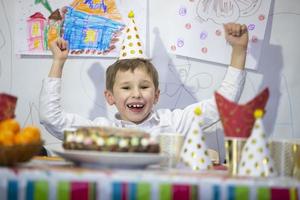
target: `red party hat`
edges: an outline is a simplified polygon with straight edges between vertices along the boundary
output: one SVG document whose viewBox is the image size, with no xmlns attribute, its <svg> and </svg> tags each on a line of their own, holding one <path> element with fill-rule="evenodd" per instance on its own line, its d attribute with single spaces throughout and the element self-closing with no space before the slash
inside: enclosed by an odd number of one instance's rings
<svg viewBox="0 0 300 200">
<path fill-rule="evenodd" d="M 15 110 L 17 99 L 17 97 L 8 94 L 2 93 L 0 93 L 0 121 L 3 120 L 10 118 L 14 118 L 15 116 Z"/>
<path fill-rule="evenodd" d="M 255 120 L 253 114 L 256 109 L 264 110 L 269 96 L 269 92 L 268 88 L 266 88 L 252 100 L 247 103 L 243 105 L 240 105 L 227 99 L 220 94 L 216 92 L 215 95 L 217 105 L 222 123 L 224 128 L 224 132 L 225 136 L 230 137 L 248 138 L 250 136 Z"/>
</svg>

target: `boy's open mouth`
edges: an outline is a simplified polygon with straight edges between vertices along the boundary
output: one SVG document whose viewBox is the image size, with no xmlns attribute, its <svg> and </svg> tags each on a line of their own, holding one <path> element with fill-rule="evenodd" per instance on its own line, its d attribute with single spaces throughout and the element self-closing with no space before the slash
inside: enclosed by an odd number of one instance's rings
<svg viewBox="0 0 300 200">
<path fill-rule="evenodd" d="M 137 103 L 133 103 L 131 104 L 127 104 L 127 107 L 132 110 L 138 110 L 143 109 L 144 105 L 145 104 Z"/>
</svg>

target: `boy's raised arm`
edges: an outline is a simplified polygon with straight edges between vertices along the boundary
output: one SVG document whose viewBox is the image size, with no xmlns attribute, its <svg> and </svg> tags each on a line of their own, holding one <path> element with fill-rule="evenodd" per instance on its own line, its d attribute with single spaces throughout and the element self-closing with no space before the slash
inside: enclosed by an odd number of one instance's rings
<svg viewBox="0 0 300 200">
<path fill-rule="evenodd" d="M 53 61 L 48 77 L 52 77 L 61 78 L 62 74 L 63 67 L 66 60 L 68 56 L 69 51 L 68 46 L 68 42 L 66 41 L 62 38 L 58 38 L 50 44 L 50 49 L 53 55 Z"/>
<path fill-rule="evenodd" d="M 248 32 L 247 27 L 248 26 L 234 23 L 226 23 L 228 24 L 224 24 L 225 36 L 225 38 L 229 43 L 232 47 L 231 61 L 230 65 L 233 67 L 240 69 L 244 69 L 245 65 L 247 51 L 248 39 Z"/>
</svg>

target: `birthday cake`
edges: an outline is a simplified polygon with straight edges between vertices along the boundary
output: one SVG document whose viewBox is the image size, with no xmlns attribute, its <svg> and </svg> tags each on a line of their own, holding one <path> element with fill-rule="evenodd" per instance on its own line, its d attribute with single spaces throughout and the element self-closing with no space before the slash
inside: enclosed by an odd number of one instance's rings
<svg viewBox="0 0 300 200">
<path fill-rule="evenodd" d="M 123 128 L 101 127 L 80 127 L 69 129 L 64 131 L 64 137 L 63 148 L 71 150 L 92 150 L 104 152 L 132 152 L 139 153 L 137 152 L 146 153 L 160 153 L 159 144 L 147 133 L 138 130 L 132 129 Z"/>
</svg>

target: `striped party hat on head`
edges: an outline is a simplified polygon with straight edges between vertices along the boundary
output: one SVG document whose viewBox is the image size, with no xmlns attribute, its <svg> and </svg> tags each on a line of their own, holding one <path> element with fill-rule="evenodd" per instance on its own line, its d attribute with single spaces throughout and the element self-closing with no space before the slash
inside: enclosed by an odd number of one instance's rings
<svg viewBox="0 0 300 200">
<path fill-rule="evenodd" d="M 181 153 L 181 159 L 186 165 L 190 167 L 194 170 L 204 170 L 209 169 L 212 167 L 212 163 L 206 146 L 205 139 L 205 138 L 202 132 L 201 126 L 203 122 L 202 112 L 200 107 L 196 107 L 194 111 L 195 116 L 194 116 L 192 125 L 189 132 L 186 137 L 183 146 Z"/>
<path fill-rule="evenodd" d="M 129 19 L 130 19 L 129 23 L 125 29 L 125 33 L 121 48 L 120 54 L 119 56 L 119 60 L 128 59 L 135 59 L 137 58 L 148 59 L 145 54 L 145 53 L 142 42 L 141 41 L 140 36 L 138 32 L 138 28 L 135 23 L 134 15 L 133 11 L 130 11 L 128 15 Z"/>
<path fill-rule="evenodd" d="M 258 109 L 254 111 L 255 123 L 253 128 L 251 135 L 248 139 L 242 151 L 242 156 L 241 160 L 239 164 L 239 172 L 238 174 L 243 176 L 264 177 L 274 176 L 276 175 L 272 158 L 270 155 L 270 151 L 267 144 L 265 131 L 263 125 L 262 118 L 264 113 L 262 109 Z"/>
</svg>

